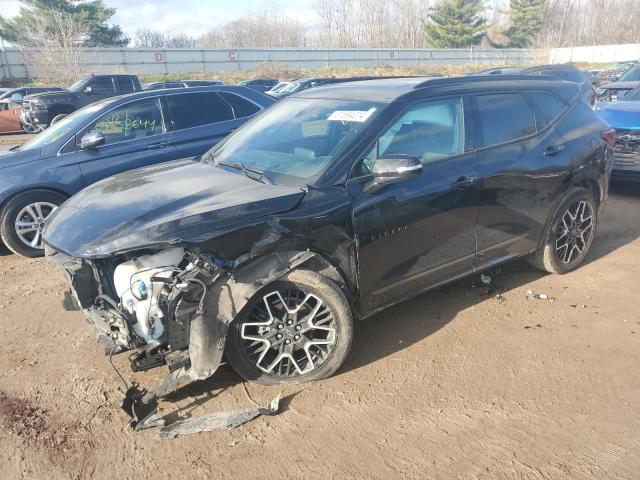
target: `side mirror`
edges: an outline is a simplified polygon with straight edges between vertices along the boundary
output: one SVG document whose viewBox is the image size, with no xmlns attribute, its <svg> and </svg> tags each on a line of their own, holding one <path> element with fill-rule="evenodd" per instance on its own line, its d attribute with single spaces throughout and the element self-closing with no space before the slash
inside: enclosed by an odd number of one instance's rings
<svg viewBox="0 0 640 480">
<path fill-rule="evenodd" d="M 86 134 L 81 138 L 80 145 L 80 149 L 92 149 L 104 144 L 105 143 L 105 139 L 104 135 L 100 132 L 96 131 L 93 131 Z"/>
<path fill-rule="evenodd" d="M 84 90 L 84 93 L 88 95 L 92 93 L 93 91 L 93 90 L 91 86 L 87 86 Z"/>
<path fill-rule="evenodd" d="M 389 185 L 403 181 L 416 176 L 422 172 L 423 167 L 418 158 L 416 157 L 403 154 L 390 154 L 381 159 L 376 159 L 373 169 L 373 179 L 365 185 L 364 192 L 370 195 L 379 191 Z"/>
</svg>

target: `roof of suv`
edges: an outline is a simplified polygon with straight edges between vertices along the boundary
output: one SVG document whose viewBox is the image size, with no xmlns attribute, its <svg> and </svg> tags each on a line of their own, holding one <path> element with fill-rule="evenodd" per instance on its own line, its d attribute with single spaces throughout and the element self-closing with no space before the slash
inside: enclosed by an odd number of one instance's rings
<svg viewBox="0 0 640 480">
<path fill-rule="evenodd" d="M 320 86 L 292 95 L 297 98 L 323 98 L 353 100 L 390 102 L 395 100 L 419 98 L 431 94 L 452 92 L 471 92 L 479 90 L 509 90 L 538 89 L 554 91 L 567 102 L 578 93 L 577 84 L 539 75 L 488 75 L 486 76 L 386 78 L 387 79 L 355 81 Z"/>
</svg>

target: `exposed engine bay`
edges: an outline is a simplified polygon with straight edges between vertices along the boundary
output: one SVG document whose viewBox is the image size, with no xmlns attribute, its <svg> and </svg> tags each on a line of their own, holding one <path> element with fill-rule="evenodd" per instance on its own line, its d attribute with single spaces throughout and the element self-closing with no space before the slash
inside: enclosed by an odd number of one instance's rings
<svg viewBox="0 0 640 480">
<path fill-rule="evenodd" d="M 89 320 L 97 329 L 99 339 L 105 344 L 108 355 L 128 351 L 132 370 L 140 371 L 167 364 L 169 372 L 156 388 L 148 391 L 135 384 L 127 388 L 122 408 L 130 415 L 132 426 L 139 429 L 154 421 L 158 398 L 168 394 L 185 384 L 210 377 L 221 363 L 225 344 L 227 327 L 255 292 L 268 283 L 316 255 L 310 252 L 275 253 L 263 256 L 245 266 L 216 259 L 213 255 L 180 247 L 175 247 L 139 255 L 127 254 L 104 259 L 88 260 L 75 259 L 58 252 L 48 251 L 49 257 L 66 271 L 71 288 L 65 294 L 64 305 L 67 310 L 83 310 Z"/>
</svg>

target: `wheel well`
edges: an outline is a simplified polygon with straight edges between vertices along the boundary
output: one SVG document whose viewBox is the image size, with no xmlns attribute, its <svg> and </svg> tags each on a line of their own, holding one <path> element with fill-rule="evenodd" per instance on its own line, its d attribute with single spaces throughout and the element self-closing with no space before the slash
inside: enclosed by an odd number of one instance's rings
<svg viewBox="0 0 640 480">
<path fill-rule="evenodd" d="M 598 205 L 600 204 L 601 200 L 601 190 L 599 185 L 597 181 L 593 179 L 584 179 L 574 183 L 574 186 L 581 187 L 586 189 L 590 191 L 593 195 Z"/>
<path fill-rule="evenodd" d="M 29 188 L 25 189 L 15 192 L 5 199 L 0 205 L 0 215 L 4 209 L 7 203 L 17 196 L 24 193 L 34 191 L 43 191 L 54 192 L 64 196 L 68 199 L 71 195 L 64 191 L 59 189 L 46 187 L 37 187 L 33 188 Z"/>
</svg>

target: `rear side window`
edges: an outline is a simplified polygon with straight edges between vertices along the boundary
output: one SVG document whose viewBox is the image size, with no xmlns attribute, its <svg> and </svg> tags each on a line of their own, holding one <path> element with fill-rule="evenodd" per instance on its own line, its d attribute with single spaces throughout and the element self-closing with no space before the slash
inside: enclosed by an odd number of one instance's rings
<svg viewBox="0 0 640 480">
<path fill-rule="evenodd" d="M 227 92 L 218 92 L 231 106 L 234 112 L 235 118 L 240 118 L 250 116 L 254 114 L 259 111 L 259 107 L 253 103 L 240 96 L 233 93 Z"/>
<path fill-rule="evenodd" d="M 134 86 L 133 81 L 130 77 L 116 77 L 116 82 L 117 88 L 120 93 L 130 93 L 136 91 Z"/>
<path fill-rule="evenodd" d="M 529 92 L 526 95 L 534 111 L 537 129 L 541 130 L 556 119 L 567 108 L 567 104 L 555 96 L 549 93 L 539 92 Z"/>
<path fill-rule="evenodd" d="M 536 132 L 536 127 L 534 115 L 529 105 L 521 94 L 490 94 L 477 96 L 478 111 L 483 135 L 484 146 L 490 146 L 512 141 L 527 136 Z"/>
<path fill-rule="evenodd" d="M 97 77 L 92 79 L 89 85 L 91 88 L 93 93 L 98 94 L 111 94 L 115 93 L 113 82 L 110 77 Z"/>
<path fill-rule="evenodd" d="M 176 95 L 171 95 L 167 97 L 171 106 L 173 115 L 174 129 L 179 130 L 226 121 L 235 119 L 231 108 L 216 92 L 199 92 Z"/>
</svg>

